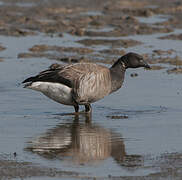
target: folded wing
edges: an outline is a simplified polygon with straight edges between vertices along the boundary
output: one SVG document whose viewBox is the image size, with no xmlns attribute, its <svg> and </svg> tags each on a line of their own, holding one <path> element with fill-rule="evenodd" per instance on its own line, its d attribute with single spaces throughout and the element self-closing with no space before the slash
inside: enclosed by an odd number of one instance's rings
<svg viewBox="0 0 182 180">
<path fill-rule="evenodd" d="M 22 83 L 31 82 L 35 82 L 39 81 L 46 82 L 51 82 L 60 83 L 66 85 L 71 88 L 72 88 L 73 96 L 74 100 L 79 104 L 85 104 L 94 102 L 102 98 L 110 93 L 111 89 L 111 80 L 110 73 L 109 69 L 103 66 L 91 63 L 78 63 L 74 64 L 65 66 L 57 66 L 53 68 L 43 71 L 36 76 L 27 79 Z"/>
</svg>

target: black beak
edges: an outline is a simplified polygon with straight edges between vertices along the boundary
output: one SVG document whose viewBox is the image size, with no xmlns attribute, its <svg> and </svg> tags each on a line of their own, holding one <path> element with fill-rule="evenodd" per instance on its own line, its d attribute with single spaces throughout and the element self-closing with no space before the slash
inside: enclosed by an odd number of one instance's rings
<svg viewBox="0 0 182 180">
<path fill-rule="evenodd" d="M 148 68 L 146 69 L 151 69 L 151 68 L 148 64 L 148 63 L 144 61 L 143 67 Z"/>
</svg>

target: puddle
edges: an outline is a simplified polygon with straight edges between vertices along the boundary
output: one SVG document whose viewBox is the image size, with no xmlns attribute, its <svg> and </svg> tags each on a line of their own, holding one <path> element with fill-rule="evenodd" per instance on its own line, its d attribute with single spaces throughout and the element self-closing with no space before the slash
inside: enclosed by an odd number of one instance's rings
<svg viewBox="0 0 182 180">
<path fill-rule="evenodd" d="M 148 5 L 146 6 L 145 7 L 145 8 L 149 8 L 154 9 L 158 8 L 158 5 Z"/>
<path fill-rule="evenodd" d="M 104 27 L 106 28 L 97 29 L 93 29 L 89 28 L 88 31 L 97 32 L 109 32 L 114 30 L 114 28 L 112 27 Z"/>
<path fill-rule="evenodd" d="M 99 16 L 103 15 L 103 13 L 99 11 L 87 11 L 89 12 L 85 12 L 79 13 L 84 16 L 86 15 L 89 16 Z"/>
<path fill-rule="evenodd" d="M 50 180 L 50 177 L 34 177 L 32 178 L 26 178 L 26 180 Z M 75 180 L 75 178 L 68 177 L 64 177 L 65 180 Z M 60 176 L 59 178 L 51 177 L 51 180 L 60 180 Z M 15 179 L 12 180 L 19 180 L 19 178 Z"/>
<path fill-rule="evenodd" d="M 20 3 L 16 3 L 15 2 L 16 6 L 23 7 L 32 7 L 36 5 L 35 3 L 27 2 L 22 2 Z"/>
<path fill-rule="evenodd" d="M 12 6 L 16 5 L 14 6 L 25 7 L 32 7 L 36 5 L 35 3 L 27 2 L 21 2 L 13 3 L 15 2 L 12 3 L 8 2 L 4 2 L 0 1 L 0 6 Z"/>
<path fill-rule="evenodd" d="M 136 18 L 140 21 L 138 22 L 150 24 L 161 23 L 166 21 L 171 17 L 168 15 L 153 15 L 155 16 L 147 17 L 138 17 Z"/>
<path fill-rule="evenodd" d="M 43 18 L 38 20 L 41 22 L 44 23 L 55 23 L 55 21 L 51 19 L 47 19 Z"/>
</svg>

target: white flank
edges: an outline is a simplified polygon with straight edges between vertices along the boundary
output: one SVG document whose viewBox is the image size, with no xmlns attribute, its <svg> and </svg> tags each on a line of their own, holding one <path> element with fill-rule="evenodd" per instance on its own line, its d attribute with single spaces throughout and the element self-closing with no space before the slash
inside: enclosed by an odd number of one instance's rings
<svg viewBox="0 0 182 180">
<path fill-rule="evenodd" d="M 29 86 L 27 86 L 27 88 L 42 92 L 43 94 L 57 102 L 61 103 L 62 104 L 69 105 L 73 105 L 72 96 L 71 92 L 72 90 L 71 88 L 65 85 L 58 83 L 45 82 L 41 82 L 37 81 L 39 82 L 34 82 Z"/>
</svg>

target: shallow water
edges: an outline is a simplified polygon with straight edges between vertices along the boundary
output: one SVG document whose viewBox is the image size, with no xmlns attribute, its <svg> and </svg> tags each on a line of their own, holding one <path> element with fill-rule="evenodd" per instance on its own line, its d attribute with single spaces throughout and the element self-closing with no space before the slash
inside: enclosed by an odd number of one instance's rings
<svg viewBox="0 0 182 180">
<path fill-rule="evenodd" d="M 26 2 L 22 3 L 24 2 L 18 3 L 17 1 L 16 3 L 12 2 L 13 3 L 8 2 L 4 2 L 0 1 L 0 6 L 3 6 L 1 5 L 6 6 L 10 6 L 14 5 L 12 6 L 26 7 L 31 7 L 36 5 L 34 3 Z"/>
<path fill-rule="evenodd" d="M 150 17 L 141 17 L 137 18 L 141 23 L 145 23 L 150 24 L 160 23 L 168 20 L 170 17 L 169 15 L 154 15 Z"/>
<path fill-rule="evenodd" d="M 91 118 L 82 113 L 78 116 L 67 114 L 74 111 L 72 107 L 60 105 L 50 100 L 37 92 L 25 89 L 20 84 L 22 80 L 46 68 L 55 61 L 51 61 L 44 58 L 17 59 L 18 53 L 25 52 L 31 47 L 36 44 L 42 44 L 72 46 L 82 47 L 83 46 L 74 42 L 79 39 L 66 34 L 61 38 L 51 38 L 40 34 L 39 36 L 18 38 L 0 36 L 0 42 L 8 49 L 0 52 L 0 56 L 5 60 L 0 63 L 0 77 L 1 81 L 0 88 L 0 154 L 12 154 L 16 152 L 18 161 L 30 161 L 44 166 L 60 168 L 60 170 L 81 172 L 92 177 L 125 176 L 143 176 L 158 172 L 158 169 L 152 167 L 158 157 L 165 153 L 182 153 L 182 147 L 181 141 L 182 133 L 182 118 L 181 98 L 182 94 L 181 79 L 181 75 L 168 75 L 164 70 L 156 71 L 148 71 L 141 69 L 127 71 L 125 82 L 121 90 L 93 104 L 93 113 Z M 180 41 L 162 40 L 157 39 L 162 34 L 142 36 L 131 36 L 132 39 L 141 40 L 145 43 L 126 51 L 134 50 L 140 53 L 152 51 L 161 47 L 165 50 L 171 49 L 171 45 L 175 45 L 177 53 L 181 54 L 180 48 L 182 44 Z M 138 77 L 133 78 L 129 76 L 134 72 L 138 73 Z M 101 48 L 109 48 L 107 45 Z M 116 116 L 120 118 L 110 118 Z M 121 118 L 124 116 L 128 118 Z"/>
</svg>

